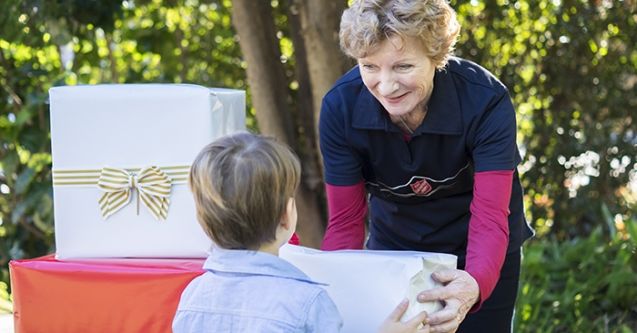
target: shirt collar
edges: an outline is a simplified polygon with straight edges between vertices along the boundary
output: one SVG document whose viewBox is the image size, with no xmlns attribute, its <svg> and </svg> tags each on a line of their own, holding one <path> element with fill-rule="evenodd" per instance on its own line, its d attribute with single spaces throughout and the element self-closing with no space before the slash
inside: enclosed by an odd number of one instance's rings
<svg viewBox="0 0 637 333">
<path fill-rule="evenodd" d="M 213 247 L 211 253 L 202 267 L 206 270 L 229 273 L 239 273 L 243 274 L 271 276 L 298 280 L 308 282 L 313 284 L 326 285 L 312 280 L 304 273 L 288 262 L 274 255 L 265 252 L 246 250 L 230 250 L 217 247 Z"/>
<path fill-rule="evenodd" d="M 458 97 L 456 88 L 452 77 L 446 68 L 441 70 L 437 70 L 434 76 L 434 88 L 428 104 L 428 113 L 422 124 L 416 130 L 414 135 L 425 133 L 449 135 L 462 135 L 463 129 L 460 102 Z M 363 86 L 360 92 L 354 107 L 352 123 L 354 128 L 367 129 L 379 129 L 389 131 L 397 131 L 397 128 L 390 121 L 379 101 L 371 94 L 367 88 Z"/>
</svg>

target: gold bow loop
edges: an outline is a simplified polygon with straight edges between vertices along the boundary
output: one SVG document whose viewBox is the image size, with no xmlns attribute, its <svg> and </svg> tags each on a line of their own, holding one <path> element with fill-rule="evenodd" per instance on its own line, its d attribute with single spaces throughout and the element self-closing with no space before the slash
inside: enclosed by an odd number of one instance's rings
<svg viewBox="0 0 637 333">
<path fill-rule="evenodd" d="M 99 204 L 101 212 L 103 218 L 106 219 L 129 203 L 131 199 L 131 192 L 135 191 L 137 195 L 137 212 L 139 215 L 139 201 L 143 203 L 157 220 L 165 220 L 167 216 L 171 189 L 171 180 L 165 172 L 155 166 L 151 166 L 143 168 L 137 173 L 130 172 L 124 169 L 109 167 L 102 168 L 100 174 L 97 184 L 98 188 L 105 192 L 99 200 Z"/>
</svg>

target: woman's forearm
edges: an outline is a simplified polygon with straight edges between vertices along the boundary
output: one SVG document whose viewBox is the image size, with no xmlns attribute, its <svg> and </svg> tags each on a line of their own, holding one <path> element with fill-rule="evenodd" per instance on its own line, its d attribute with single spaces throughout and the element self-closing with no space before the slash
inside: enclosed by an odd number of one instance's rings
<svg viewBox="0 0 637 333">
<path fill-rule="evenodd" d="M 322 246 L 322 250 L 357 249 L 363 248 L 365 236 L 365 228 L 364 223 L 367 213 L 367 208 L 366 193 L 364 183 L 361 182 L 354 185 L 346 186 L 339 186 L 326 184 L 326 191 L 328 206 L 328 224 Z"/>
<path fill-rule="evenodd" d="M 497 283 L 507 250 L 509 237 L 508 218 L 513 175 L 513 171 L 504 170 L 502 171 L 489 171 L 476 173 L 474 181 L 474 195 L 470 209 L 472 214 L 469 226 L 467 253 L 465 270 L 475 278 L 478 283 L 480 291 L 480 298 L 478 304 L 473 308 L 475 312 L 490 295 Z"/>
</svg>

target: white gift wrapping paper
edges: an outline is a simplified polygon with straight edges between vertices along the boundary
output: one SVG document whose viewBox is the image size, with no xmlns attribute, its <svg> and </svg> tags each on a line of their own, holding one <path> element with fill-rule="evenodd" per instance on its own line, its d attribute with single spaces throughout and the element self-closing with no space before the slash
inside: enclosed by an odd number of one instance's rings
<svg viewBox="0 0 637 333">
<path fill-rule="evenodd" d="M 245 129 L 245 91 L 180 84 L 114 84 L 110 85 L 72 86 L 50 88 L 51 132 L 53 168 L 54 172 L 61 170 L 97 170 L 104 167 L 127 168 L 190 166 L 196 155 L 204 146 L 220 136 Z M 54 203 L 56 254 L 59 259 L 75 258 L 124 257 L 205 257 L 211 243 L 197 222 L 193 199 L 186 183 L 172 184 L 167 219 L 157 221 L 144 205 L 140 204 L 139 213 L 136 207 L 138 199 L 133 191 L 130 203 L 105 220 L 101 217 L 98 201 L 103 193 L 97 186 L 57 186 L 54 177 Z"/>
<path fill-rule="evenodd" d="M 429 276 L 435 271 L 446 268 L 456 268 L 458 257 L 448 254 L 411 251 L 382 251 L 360 250 L 322 251 L 291 245 L 285 245 L 280 250 L 280 257 L 293 264 L 315 281 L 326 284 L 325 288 L 340 312 L 344 325 L 340 333 L 377 332 L 380 325 L 404 298 L 410 298 L 410 306 L 403 317 L 403 321 L 410 319 L 421 311 L 432 313 L 442 308 L 439 302 L 434 302 L 421 304 L 414 301 L 418 292 L 441 285 Z"/>
</svg>

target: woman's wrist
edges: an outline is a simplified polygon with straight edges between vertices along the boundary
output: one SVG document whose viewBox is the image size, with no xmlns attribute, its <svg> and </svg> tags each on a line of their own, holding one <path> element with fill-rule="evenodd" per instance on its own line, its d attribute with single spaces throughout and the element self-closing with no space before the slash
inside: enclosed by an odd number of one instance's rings
<svg viewBox="0 0 637 333">
<path fill-rule="evenodd" d="M 472 313 L 476 311 L 481 307 L 482 303 L 481 297 L 482 293 L 482 289 L 478 280 L 471 272 L 467 271 L 466 271 L 468 275 L 473 281 L 474 285 L 475 283 L 475 288 L 477 292 L 474 298 L 468 302 L 469 312 L 470 313 Z"/>
</svg>

